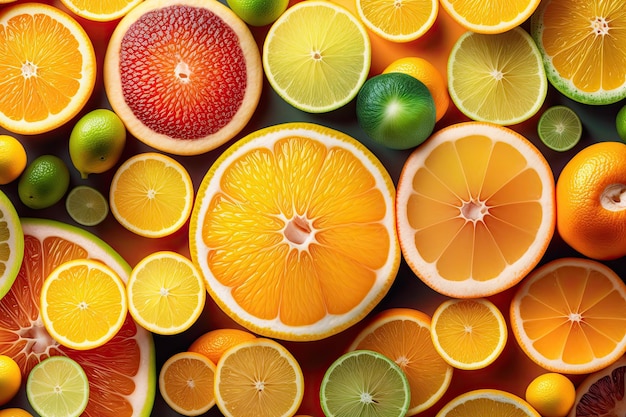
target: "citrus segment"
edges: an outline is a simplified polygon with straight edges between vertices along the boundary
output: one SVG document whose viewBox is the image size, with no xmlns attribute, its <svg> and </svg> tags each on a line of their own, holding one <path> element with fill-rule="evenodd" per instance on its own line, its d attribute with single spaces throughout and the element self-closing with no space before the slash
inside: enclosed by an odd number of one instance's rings
<svg viewBox="0 0 626 417">
<path fill-rule="evenodd" d="M 400 244 L 405 259 L 417 276 L 438 292 L 457 298 L 479 298 L 498 293 L 518 283 L 541 260 L 553 235 L 555 222 L 554 181 L 551 169 L 543 156 L 527 139 L 510 129 L 496 125 L 477 122 L 467 122 L 449 126 L 438 131 L 408 157 L 401 172 L 397 188 L 397 219 Z"/>
<path fill-rule="evenodd" d="M 568 417 L 602 415 L 618 415 L 625 409 L 626 405 L 625 387 L 623 383 L 626 373 L 626 357 L 623 357 L 606 367 L 590 374 L 583 379 L 576 389 L 576 399 Z"/>
<path fill-rule="evenodd" d="M 263 68 L 266 76 L 275 92 L 287 102 L 300 110 L 313 113 L 320 113 L 334 110 L 346 104 L 355 97 L 368 76 L 371 60 L 371 50 L 370 41 L 365 27 L 352 13 L 340 6 L 329 1 L 315 0 L 296 3 L 285 11 L 270 28 L 265 39 L 262 52 Z"/>
<path fill-rule="evenodd" d="M 172 4 L 169 0 L 143 1 L 122 18 L 111 37 L 104 61 L 104 86 L 113 110 L 118 114 L 132 135 L 158 150 L 178 155 L 197 155 L 216 148 L 234 137 L 248 122 L 255 110 L 261 94 L 263 74 L 259 50 L 255 40 L 247 26 L 233 11 L 219 1 L 182 0 Z"/>
<path fill-rule="evenodd" d="M 478 1 L 456 0 L 440 0 L 441 5 L 446 12 L 458 23 L 467 29 L 477 33 L 494 34 L 503 33 L 520 25 L 530 17 L 540 4 L 540 0 L 484 0 Z"/>
<path fill-rule="evenodd" d="M 212 330 L 195 339 L 189 347 L 188 351 L 200 353 L 209 358 L 212 362 L 216 364 L 226 350 L 242 342 L 254 339 L 255 335 L 247 331 L 234 328 L 222 328 Z"/>
<path fill-rule="evenodd" d="M 409 408 L 405 416 L 413 416 L 430 408 L 445 394 L 452 380 L 453 368 L 444 361 L 435 349 L 431 337 L 431 318 L 423 312 L 407 308 L 390 308 L 376 315 L 356 337 L 347 350 L 369 350 L 381 353 L 398 364 L 408 379 L 411 396 Z"/>
<path fill-rule="evenodd" d="M 96 61 L 93 46 L 87 34 L 77 21 L 59 9 L 49 5 L 37 3 L 25 3 L 7 7 L 0 12 L 0 76 L 3 81 L 3 93 L 0 99 L 0 125 L 12 132 L 23 134 L 35 134 L 47 132 L 67 122 L 83 108 L 93 91 L 96 75 Z"/>
<path fill-rule="evenodd" d="M 479 389 L 463 393 L 452 399 L 437 413 L 436 417 L 463 417 L 484 416 L 491 415 L 496 416 L 519 417 L 541 417 L 539 413 L 529 404 L 523 399 L 511 393 L 496 389 Z"/>
<path fill-rule="evenodd" d="M 119 19 L 144 0 L 61 0 L 64 6 L 65 6 L 74 13 L 84 18 L 95 21 L 110 21 Z"/>
<path fill-rule="evenodd" d="M 395 1 L 367 0 L 356 0 L 356 6 L 358 15 L 368 29 L 377 35 L 392 42 L 408 42 L 418 39 L 432 27 L 438 17 L 439 5 L 439 0 L 407 0 L 400 2 Z"/>
<path fill-rule="evenodd" d="M 4 192 L 0 191 L 0 300 L 10 290 L 20 270 L 24 254 L 24 236 L 19 216 L 13 204 L 9 198 Z"/>
<path fill-rule="evenodd" d="M 511 303 L 510 312 L 511 325 L 517 342 L 531 359 L 544 368 L 556 372 L 571 374 L 582 374 L 592 372 L 609 365 L 626 353 L 626 285 L 617 274 L 607 266 L 596 261 L 582 258 L 561 258 L 550 262 L 535 270 L 526 278 L 517 290 Z"/>
<path fill-rule="evenodd" d="M 258 130 L 234 144 L 219 157 L 205 176 L 197 194 L 190 225 L 190 250 L 192 258 L 204 275 L 209 293 L 226 313 L 249 330 L 262 335 L 291 340 L 316 340 L 335 334 L 360 320 L 379 302 L 389 289 L 398 270 L 400 254 L 395 229 L 393 184 L 386 170 L 370 151 L 353 138 L 332 129 L 308 123 L 289 123 Z"/>
</svg>

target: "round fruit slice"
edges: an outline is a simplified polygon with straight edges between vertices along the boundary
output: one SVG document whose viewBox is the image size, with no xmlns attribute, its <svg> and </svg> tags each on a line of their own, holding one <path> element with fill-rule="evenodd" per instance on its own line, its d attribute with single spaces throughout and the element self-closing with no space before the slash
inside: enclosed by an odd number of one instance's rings
<svg viewBox="0 0 626 417">
<path fill-rule="evenodd" d="M 503 33 L 520 25 L 530 17 L 537 8 L 541 0 L 484 0 L 478 1 L 456 0 L 440 0 L 441 5 L 448 14 L 458 23 L 467 29 L 477 33 L 492 34 Z"/>
<path fill-rule="evenodd" d="M 141 0 L 61 0 L 64 6 L 65 6 L 74 13 L 82 17 L 90 20 L 103 22 L 115 20 L 121 18 L 137 5 L 143 1 Z"/>
<path fill-rule="evenodd" d="M 105 197 L 96 189 L 92 187 L 84 185 L 80 185 L 73 188 L 68 194 L 66 198 L 66 209 L 71 218 L 79 224 L 86 226 L 94 226 L 100 224 L 107 216 L 109 212 L 109 206 Z"/>
<path fill-rule="evenodd" d="M 459 37 L 453 46 L 448 59 L 448 83 L 450 96 L 460 111 L 468 117 L 474 120 L 490 122 L 505 125 L 517 124 L 528 119 L 537 113 L 545 101 L 548 84 L 540 53 L 530 35 L 521 28 L 516 28 L 507 32 L 495 35 L 480 34 L 469 31 Z"/>
<path fill-rule="evenodd" d="M 366 29 L 360 21 L 349 11 L 330 1 L 310 1 L 298 2 L 286 10 L 274 23 L 267 34 L 263 47 L 263 68 L 271 86 L 286 102 L 303 111 L 314 113 L 328 112 L 343 106 L 353 99 L 368 76 L 371 62 L 371 45 Z"/>
<path fill-rule="evenodd" d="M 600 105 L 614 103 L 626 98 L 626 49 L 622 47 L 626 41 L 626 34 L 622 29 L 626 24 L 626 17 L 623 0 L 543 0 L 531 20 L 531 33 L 541 53 L 549 82 L 565 96 L 582 103 Z"/>
<path fill-rule="evenodd" d="M 24 236 L 19 216 L 12 202 L 4 192 L 0 191 L 0 300 L 10 290 L 19 272 L 22 262 L 24 254 Z"/>
<path fill-rule="evenodd" d="M 451 400 L 437 413 L 436 417 L 463 417 L 486 416 L 527 417 L 541 417 L 539 413 L 523 399 L 515 395 L 505 391 L 494 389 L 478 389 L 461 394 Z"/>
<path fill-rule="evenodd" d="M 384 39 L 394 42 L 409 42 L 417 39 L 426 33 L 434 24 L 438 16 L 439 0 L 414 0 L 402 1 L 400 4 L 394 1 L 360 0 L 356 0 L 356 6 L 358 15 L 367 28 Z"/>
<path fill-rule="evenodd" d="M 566 374 L 581 374 L 593 372 L 610 365 L 626 353 L 626 328 L 622 325 L 626 320 L 626 285 L 614 271 L 602 263 L 582 258 L 560 258 L 552 261 L 533 271 L 518 288 L 511 302 L 510 313 L 511 324 L 516 340 L 530 358 L 545 369 Z"/>
<path fill-rule="evenodd" d="M 21 219 L 26 242 L 24 260 L 15 285 L 0 302 L 0 354 L 11 356 L 20 366 L 24 379 L 34 366 L 46 357 L 62 355 L 72 358 L 82 366 L 90 383 L 90 396 L 84 417 L 142 417 L 150 415 L 154 400 L 156 387 L 155 355 L 152 334 L 135 324 L 129 314 L 120 332 L 104 346 L 84 351 L 68 349 L 55 342 L 45 329 L 40 318 L 39 305 L 40 291 L 46 276 L 60 264 L 73 259 L 98 259 L 110 267 L 126 281 L 131 268 L 111 247 L 90 233 L 76 227 L 53 221 L 37 219 Z"/>
<path fill-rule="evenodd" d="M 557 105 L 547 108 L 539 119 L 537 128 L 540 139 L 546 146 L 553 150 L 562 152 L 573 148 L 579 141 L 582 135 L 582 125 L 579 117 L 571 108 L 561 105 Z"/>
<path fill-rule="evenodd" d="M 32 2 L 10 6 L 0 11 L 0 25 L 4 34 L 0 40 L 0 50 L 6 51 L 0 55 L 0 70 L 3 81 L 3 95 L 0 101 L 0 125 L 12 132 L 23 134 L 35 134 L 47 132 L 60 126 L 74 117 L 85 105 L 93 90 L 96 77 L 96 60 L 93 46 L 86 32 L 72 17 L 53 6 Z"/>
<path fill-rule="evenodd" d="M 193 0 L 181 0 L 173 4 L 168 0 L 143 1 L 122 18 L 111 37 L 104 61 L 104 85 L 113 110 L 120 116 L 130 133 L 145 143 L 159 150 L 178 155 L 197 155 L 216 148 L 234 137 L 248 122 L 256 109 L 262 89 L 263 73 L 258 46 L 247 25 L 225 5 L 217 1 Z"/>
<path fill-rule="evenodd" d="M 626 357 L 624 357 L 606 367 L 587 376 L 578 386 L 576 390 L 576 397 L 574 405 L 569 414 L 568 417 L 612 415 L 620 415 L 626 408 L 626 386 L 623 382 L 626 378 Z"/>
<path fill-rule="evenodd" d="M 551 169 L 544 157 L 527 139 L 510 129 L 496 125 L 477 122 L 467 122 L 449 126 L 437 132 L 408 157 L 401 172 L 397 188 L 397 219 L 400 244 L 405 259 L 417 276 L 438 292 L 457 298 L 477 298 L 495 294 L 513 286 L 535 267 L 544 254 L 553 235 L 555 226 L 554 179 Z"/>
<path fill-rule="evenodd" d="M 335 360 L 326 371 L 323 377 L 320 388 L 320 401 L 323 412 L 327 416 L 343 416 L 364 415 L 394 417 L 404 417 L 409 409 L 411 397 L 409 381 L 399 365 L 381 353 L 368 350 L 355 350 L 344 354 Z"/>
<path fill-rule="evenodd" d="M 451 383 L 453 368 L 445 362 L 435 349 L 431 337 L 431 318 L 423 312 L 407 308 L 392 308 L 383 311 L 374 317 L 369 323 L 355 338 L 348 350 L 370 350 L 378 352 L 395 361 L 406 375 L 410 386 L 411 400 L 406 416 L 413 416 L 433 406 L 446 392 Z"/>
<path fill-rule="evenodd" d="M 395 226 L 393 182 L 380 161 L 357 140 L 338 131 L 309 123 L 288 123 L 265 128 L 248 135 L 229 148 L 215 161 L 200 185 L 191 219 L 189 235 L 191 257 L 204 275 L 209 293 L 220 307 L 237 322 L 255 333 L 284 340 L 316 340 L 335 334 L 357 322 L 376 306 L 392 285 L 399 267 L 400 255 Z"/>
</svg>

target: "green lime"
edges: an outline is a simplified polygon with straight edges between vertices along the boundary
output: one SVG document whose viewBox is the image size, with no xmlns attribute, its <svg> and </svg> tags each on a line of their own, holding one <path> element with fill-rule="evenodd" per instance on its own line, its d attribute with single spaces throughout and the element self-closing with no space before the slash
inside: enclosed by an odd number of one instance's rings
<svg viewBox="0 0 626 417">
<path fill-rule="evenodd" d="M 393 361 L 380 353 L 368 350 L 355 350 L 342 355 L 332 363 L 323 377 L 320 388 L 320 403 L 325 416 L 330 417 L 374 416 L 397 417 L 405 416 L 409 408 L 411 396 L 409 383 L 407 377 L 400 367 Z"/>
<path fill-rule="evenodd" d="M 72 163 L 84 179 L 91 173 L 102 173 L 112 168 L 118 161 L 124 149 L 126 141 L 126 129 L 122 121 L 113 111 L 106 109 L 96 109 L 84 115 L 76 124 L 71 133 L 69 141 L 69 152 Z"/>
<path fill-rule="evenodd" d="M 576 113 L 568 107 L 561 105 L 558 105 L 547 108 L 539 119 L 537 128 L 539 137 L 544 144 L 551 149 L 557 151 L 566 151 L 573 148 L 579 141 L 582 135 L 582 125 L 580 120 Z"/>
<path fill-rule="evenodd" d="M 274 22 L 287 8 L 289 0 L 227 0 L 227 4 L 243 21 L 252 26 L 265 26 Z"/>
<path fill-rule="evenodd" d="M 422 82 L 411 76 L 403 73 L 390 72 L 374 76 L 366 81 L 357 95 L 356 110 L 358 124 L 373 140 L 387 147 L 394 149 L 406 149 L 416 147 L 426 140 L 433 131 L 436 121 L 436 110 L 433 98 L 429 90 Z"/>
<path fill-rule="evenodd" d="M 84 185 L 79 185 L 72 189 L 66 197 L 66 209 L 71 218 L 78 223 L 85 226 L 94 226 L 102 222 L 106 217 L 109 211 L 108 203 L 105 197 L 96 189 L 92 187 Z"/>
<path fill-rule="evenodd" d="M 26 384 L 26 395 L 31 406 L 40 416 L 62 416 L 69 417 L 80 416 L 87 406 L 89 395 L 89 385 L 86 374 L 80 365 L 71 358 L 64 356 L 51 356 L 38 363 L 30 372 Z"/>
<path fill-rule="evenodd" d="M 618 134 L 621 139 L 626 142 L 626 105 L 624 105 L 618 112 L 616 118 L 616 126 Z"/>
<path fill-rule="evenodd" d="M 70 178 L 69 171 L 64 161 L 58 157 L 53 155 L 43 155 L 38 157 L 29 164 L 24 171 L 21 176 L 18 183 L 18 191 L 19 197 L 23 204 L 33 209 L 41 209 L 49 207 L 60 201 L 65 194 L 69 186 Z"/>
</svg>

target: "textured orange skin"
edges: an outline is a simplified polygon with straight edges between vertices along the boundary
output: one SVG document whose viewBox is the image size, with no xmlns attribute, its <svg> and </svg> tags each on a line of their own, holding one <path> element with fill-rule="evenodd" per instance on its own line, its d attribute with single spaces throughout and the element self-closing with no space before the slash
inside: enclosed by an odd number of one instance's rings
<svg viewBox="0 0 626 417">
<path fill-rule="evenodd" d="M 585 256 L 599 260 L 612 260 L 626 255 L 626 178 L 626 144 L 618 142 L 599 142 L 583 149 L 566 164 L 558 179 L 556 187 L 557 209 L 557 231 L 568 245 Z M 606 210 L 601 203 L 601 196 L 606 187 L 615 184 L 622 184 L 621 209 L 616 211 Z"/>
</svg>

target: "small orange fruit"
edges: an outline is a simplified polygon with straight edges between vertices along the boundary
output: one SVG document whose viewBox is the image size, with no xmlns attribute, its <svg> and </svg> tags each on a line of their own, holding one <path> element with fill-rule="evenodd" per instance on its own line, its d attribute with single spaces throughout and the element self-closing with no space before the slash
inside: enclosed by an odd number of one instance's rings
<svg viewBox="0 0 626 417">
<path fill-rule="evenodd" d="M 615 259 L 626 255 L 626 144 L 619 142 L 599 142 L 582 149 L 562 169 L 556 184 L 557 214 L 557 230 L 565 242 L 585 256 L 600 260 Z"/>
<path fill-rule="evenodd" d="M 559 373 L 549 372 L 540 375 L 533 379 L 526 388 L 525 397 L 528 402 L 544 417 L 565 417 L 572 408 L 575 402 L 576 392 L 575 387 L 571 380 L 566 376 Z"/>
<path fill-rule="evenodd" d="M 200 353 L 209 358 L 216 365 L 225 350 L 242 342 L 254 339 L 257 336 L 247 331 L 234 328 L 223 328 L 212 330 L 200 336 L 189 346 L 188 351 Z"/>
<path fill-rule="evenodd" d="M 16 362 L 10 357 L 6 355 L 0 355 L 0 405 L 3 405 L 7 403 L 16 395 L 20 388 L 22 380 L 21 370 Z"/>
</svg>

